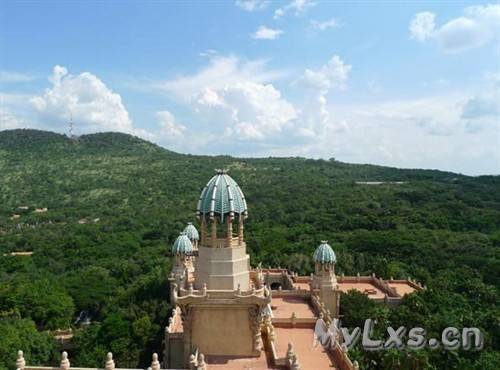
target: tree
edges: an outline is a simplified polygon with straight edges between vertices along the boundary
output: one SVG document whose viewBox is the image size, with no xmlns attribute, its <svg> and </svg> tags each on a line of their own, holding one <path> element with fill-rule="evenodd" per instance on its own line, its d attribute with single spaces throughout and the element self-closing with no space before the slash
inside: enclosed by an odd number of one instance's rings
<svg viewBox="0 0 500 370">
<path fill-rule="evenodd" d="M 55 349 L 55 342 L 49 335 L 38 331 L 33 321 L 29 319 L 0 318 L 0 370 L 12 369 L 17 357 L 18 350 L 23 350 L 25 358 L 30 365 L 45 365 L 49 364 L 54 353 Z"/>
<path fill-rule="evenodd" d="M 16 308 L 20 313 L 23 318 L 30 318 L 35 322 L 37 326 L 43 329 L 49 329 L 68 328 L 72 320 L 74 313 L 74 305 L 72 299 L 58 281 L 46 275 L 33 275 L 30 279 L 22 278 L 14 279 L 6 283 L 4 289 L 0 290 L 0 309 L 5 310 Z"/>
</svg>

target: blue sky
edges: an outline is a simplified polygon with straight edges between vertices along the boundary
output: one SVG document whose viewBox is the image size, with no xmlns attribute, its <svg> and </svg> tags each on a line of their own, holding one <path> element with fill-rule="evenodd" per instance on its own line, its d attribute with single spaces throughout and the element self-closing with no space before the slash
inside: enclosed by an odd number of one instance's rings
<svg viewBox="0 0 500 370">
<path fill-rule="evenodd" d="M 500 4 L 492 2 L 369 2 L 230 0 L 224 1 L 131 1 L 5 2 L 0 3 L 0 129 L 31 127 L 66 132 L 68 120 L 72 115 L 78 134 L 101 131 L 123 131 L 142 137 L 179 152 L 249 156 L 300 156 L 415 168 L 434 168 L 474 175 L 500 174 Z"/>
</svg>

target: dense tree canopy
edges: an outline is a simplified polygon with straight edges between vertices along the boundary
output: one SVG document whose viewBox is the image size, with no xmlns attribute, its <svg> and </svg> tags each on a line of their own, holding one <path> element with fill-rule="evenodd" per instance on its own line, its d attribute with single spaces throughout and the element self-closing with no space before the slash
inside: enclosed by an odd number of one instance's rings
<svg viewBox="0 0 500 370">
<path fill-rule="evenodd" d="M 407 297 L 397 309 L 371 305 L 364 297 L 348 294 L 342 298 L 342 309 L 348 325 L 356 325 L 366 315 L 375 314 L 381 322 L 393 325 L 421 325 L 436 334 L 445 326 L 477 326 L 485 332 L 485 349 L 479 353 L 436 351 L 366 353 L 357 348 L 352 354 L 364 368 L 500 368 L 498 321 L 498 288 L 500 281 L 500 176 L 469 177 L 451 173 L 427 170 L 404 170 L 378 166 L 345 164 L 334 160 L 312 160 L 301 158 L 238 159 L 226 156 L 211 157 L 176 154 L 134 137 L 113 133 L 88 135 L 72 140 L 62 135 L 34 130 L 0 131 L 0 356 L 0 369 L 12 367 L 17 349 L 24 348 L 29 363 L 57 363 L 46 330 L 73 326 L 76 333 L 71 363 L 75 366 L 102 366 L 106 352 L 112 350 L 121 367 L 146 367 L 153 351 L 160 351 L 163 332 L 170 313 L 167 277 L 170 270 L 169 246 L 188 221 L 193 221 L 197 198 L 216 168 L 225 167 L 242 188 L 247 199 L 250 212 L 245 234 L 252 263 L 285 267 L 304 274 L 312 273 L 311 255 L 321 239 L 329 240 L 337 255 L 337 273 L 374 273 L 382 277 L 415 278 L 429 287 L 424 292 Z M 73 324 L 83 310 L 90 318 L 91 324 L 83 327 Z M 360 185 L 355 181 L 404 181 L 404 184 Z M 33 251 L 32 257 L 10 256 L 13 251 Z"/>
</svg>

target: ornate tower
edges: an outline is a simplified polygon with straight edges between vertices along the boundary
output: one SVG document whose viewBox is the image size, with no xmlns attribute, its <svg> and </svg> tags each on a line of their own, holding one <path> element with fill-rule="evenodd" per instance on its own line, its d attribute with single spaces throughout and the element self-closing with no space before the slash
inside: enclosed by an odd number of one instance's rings
<svg viewBox="0 0 500 370">
<path fill-rule="evenodd" d="M 236 356 L 241 357 L 260 356 L 262 348 L 261 327 L 265 308 L 271 301 L 270 293 L 257 276 L 250 277 L 249 257 L 246 252 L 246 246 L 243 233 L 243 223 L 247 215 L 247 206 L 243 193 L 235 181 L 223 170 L 218 170 L 204 188 L 198 201 L 197 214 L 200 221 L 200 237 L 194 271 L 188 278 L 178 282 L 171 282 L 171 302 L 177 307 L 182 325 L 172 325 L 167 328 L 165 340 L 165 367 L 182 362 L 186 367 L 189 363 L 189 356 L 197 350 L 208 356 Z M 195 232 L 194 226 L 188 225 L 187 231 Z M 189 234 L 181 236 L 189 241 Z"/>
<path fill-rule="evenodd" d="M 201 239 L 199 247 L 199 255 L 196 261 L 196 277 L 195 284 L 196 288 L 200 288 L 206 283 L 209 290 L 235 290 L 239 288 L 243 290 L 249 290 L 249 257 L 246 253 L 246 246 L 243 233 L 244 227 L 243 223 L 248 214 L 245 198 L 238 184 L 229 176 L 225 170 L 216 170 L 216 174 L 207 184 L 203 190 L 199 199 L 197 209 L 197 214 L 201 224 Z M 235 232 L 233 225 L 237 225 L 237 232 Z"/>
<path fill-rule="evenodd" d="M 340 292 L 338 288 L 335 272 L 336 255 L 331 247 L 328 243 L 328 241 L 322 241 L 316 250 L 313 257 L 315 265 L 315 271 L 313 284 L 314 288 L 319 289 L 319 294 L 326 307 L 335 317 L 338 316 Z"/>
<path fill-rule="evenodd" d="M 175 260 L 172 272 L 174 276 L 173 276 L 178 285 L 185 279 L 188 279 L 186 272 L 191 269 L 192 271 L 192 257 L 193 247 L 191 242 L 185 232 L 181 232 L 175 241 L 171 249 L 172 253 L 175 258 Z"/>
</svg>

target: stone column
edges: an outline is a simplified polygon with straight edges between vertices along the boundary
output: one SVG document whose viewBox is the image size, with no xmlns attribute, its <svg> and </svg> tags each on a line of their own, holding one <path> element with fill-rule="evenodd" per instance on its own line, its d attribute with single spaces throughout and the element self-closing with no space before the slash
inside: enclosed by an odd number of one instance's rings
<svg viewBox="0 0 500 370">
<path fill-rule="evenodd" d="M 227 246 L 230 247 L 231 247 L 232 239 L 232 228 L 233 216 L 229 215 L 227 219 Z"/>
<path fill-rule="evenodd" d="M 201 215 L 201 231 L 200 229 L 201 237 L 201 243 L 204 247 L 206 244 L 206 222 L 205 215 Z"/>
<path fill-rule="evenodd" d="M 243 221 L 243 217 L 240 213 L 238 220 L 238 244 L 241 245 L 242 245 L 244 238 L 244 228 Z"/>
<path fill-rule="evenodd" d="M 215 247 L 216 243 L 217 235 L 217 221 L 216 217 L 212 216 L 211 217 L 211 241 L 212 247 Z"/>
</svg>

